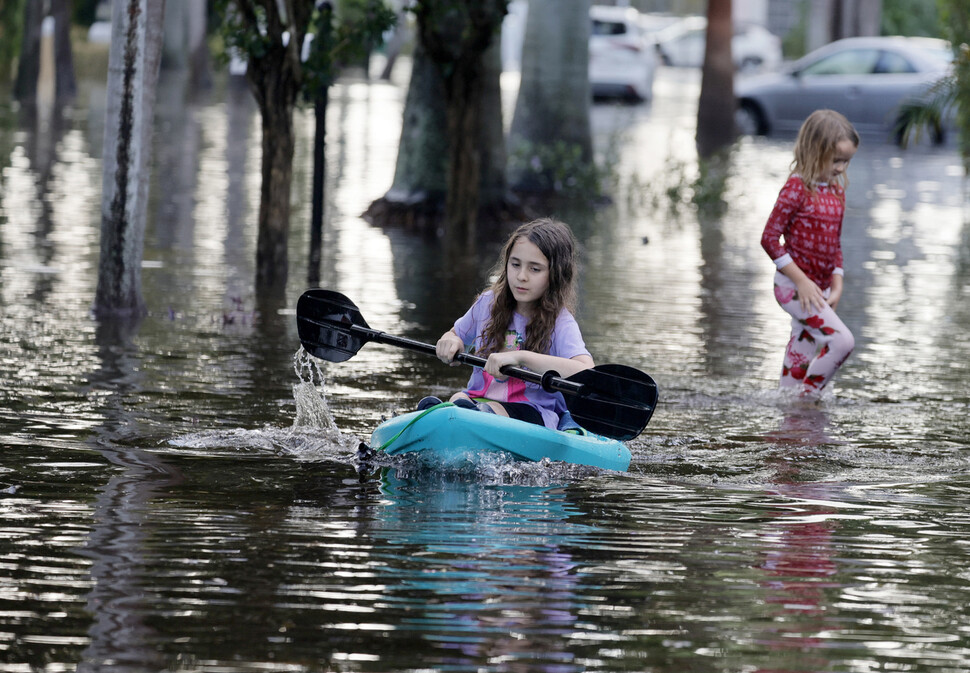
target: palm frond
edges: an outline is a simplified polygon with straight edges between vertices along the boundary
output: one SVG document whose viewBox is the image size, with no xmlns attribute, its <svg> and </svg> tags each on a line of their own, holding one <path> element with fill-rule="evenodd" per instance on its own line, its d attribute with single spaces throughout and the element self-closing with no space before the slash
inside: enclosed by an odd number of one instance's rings
<svg viewBox="0 0 970 673">
<path fill-rule="evenodd" d="M 918 142 L 922 132 L 927 129 L 931 130 L 936 137 L 941 137 L 943 130 L 943 119 L 950 108 L 955 104 L 957 95 L 957 80 L 955 74 L 948 74 L 940 79 L 919 98 L 906 101 L 899 106 L 894 131 L 897 139 L 903 147 L 907 146 L 911 139 Z"/>
</svg>

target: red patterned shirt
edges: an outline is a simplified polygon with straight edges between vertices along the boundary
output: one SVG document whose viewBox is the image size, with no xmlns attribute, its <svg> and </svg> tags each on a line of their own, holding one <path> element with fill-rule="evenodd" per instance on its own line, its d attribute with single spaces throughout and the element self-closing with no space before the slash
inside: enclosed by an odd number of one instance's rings
<svg viewBox="0 0 970 673">
<path fill-rule="evenodd" d="M 799 175 L 792 175 L 781 190 L 764 230 L 761 241 L 762 246 L 780 269 L 792 260 L 822 291 L 830 287 L 833 273 L 842 273 L 843 260 L 840 239 L 844 210 L 844 189 L 838 185 L 819 184 L 814 194 L 808 190 Z"/>
</svg>

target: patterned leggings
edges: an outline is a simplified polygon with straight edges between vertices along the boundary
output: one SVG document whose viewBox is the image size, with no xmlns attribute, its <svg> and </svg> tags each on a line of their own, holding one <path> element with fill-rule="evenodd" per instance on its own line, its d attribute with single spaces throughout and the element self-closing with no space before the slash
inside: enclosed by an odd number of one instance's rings
<svg viewBox="0 0 970 673">
<path fill-rule="evenodd" d="M 785 354 L 780 382 L 782 388 L 801 387 L 802 394 L 823 389 L 854 349 L 854 337 L 832 308 L 828 306 L 818 312 L 811 308 L 807 312 L 801 308 L 794 283 L 780 272 L 776 272 L 774 282 L 774 295 L 781 307 L 792 316 L 792 333 Z M 829 289 L 823 293 L 828 297 Z"/>
</svg>

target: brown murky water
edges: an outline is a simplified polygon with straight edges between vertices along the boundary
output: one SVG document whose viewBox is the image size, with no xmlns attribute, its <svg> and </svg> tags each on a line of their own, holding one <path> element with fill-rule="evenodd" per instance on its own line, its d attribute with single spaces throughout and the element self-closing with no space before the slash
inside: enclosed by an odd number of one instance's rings
<svg viewBox="0 0 970 673">
<path fill-rule="evenodd" d="M 958 671 L 970 669 L 970 577 L 966 572 L 970 485 L 970 339 L 970 238 L 962 167 L 953 147 L 904 150 L 867 138 L 852 165 L 844 240 L 848 288 L 839 311 L 858 339 L 830 397 L 810 408 L 779 399 L 774 389 L 788 325 L 771 292 L 772 265 L 758 245 L 761 228 L 788 169 L 791 139 L 745 140 L 735 152 L 722 215 L 699 219 L 689 207 L 674 213 L 661 193 L 685 189 L 691 179 L 696 78 L 662 71 L 652 105 L 595 107 L 593 124 L 600 153 L 614 149 L 621 186 L 615 206 L 568 218 L 584 244 L 580 321 L 597 362 L 622 362 L 651 372 L 661 387 L 661 404 L 646 432 L 631 443 L 634 463 L 624 475 L 564 466 L 485 463 L 451 474 L 404 462 L 359 475 L 352 447 L 382 418 L 411 407 L 424 393 L 451 391 L 468 375 L 423 356 L 372 344 L 346 364 L 322 366 L 326 403 L 296 356 L 295 304 L 305 276 L 310 144 L 299 145 L 288 307 L 261 307 L 251 293 L 258 191 L 258 120 L 247 93 L 221 84 L 204 103 L 184 104 L 177 92 L 161 95 L 144 275 L 149 317 L 125 329 L 99 325 L 88 315 L 97 278 L 102 92 L 89 82 L 69 114 L 29 119 L 7 104 L 0 112 L 0 671 L 125 670 L 258 671 Z M 443 331 L 480 288 L 494 249 L 476 259 L 448 260 L 434 242 L 368 226 L 358 216 L 392 181 L 404 88 L 397 84 L 342 82 L 332 95 L 324 284 L 354 298 L 372 327 L 426 341 Z"/>
</svg>

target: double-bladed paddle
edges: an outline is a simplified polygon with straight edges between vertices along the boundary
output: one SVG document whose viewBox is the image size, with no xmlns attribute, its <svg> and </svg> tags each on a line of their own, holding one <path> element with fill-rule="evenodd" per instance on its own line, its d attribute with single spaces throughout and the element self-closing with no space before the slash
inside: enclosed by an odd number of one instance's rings
<svg viewBox="0 0 970 673">
<path fill-rule="evenodd" d="M 541 385 L 546 391 L 563 393 L 566 405 L 576 422 L 590 432 L 621 440 L 629 440 L 639 435 L 649 422 L 658 398 L 657 385 L 649 375 L 632 367 L 616 364 L 605 364 L 581 371 L 567 378 L 560 377 L 557 372 L 550 371 L 540 374 L 519 367 L 505 366 L 500 371 L 505 375 Z M 371 329 L 354 303 L 341 293 L 324 289 L 309 289 L 300 297 L 297 307 L 297 322 L 299 337 L 304 349 L 313 356 L 332 362 L 342 362 L 351 358 L 367 343 L 371 341 L 400 347 L 435 356 L 435 346 Z M 460 352 L 454 360 L 462 364 L 483 367 L 486 362 L 485 358 Z"/>
</svg>

